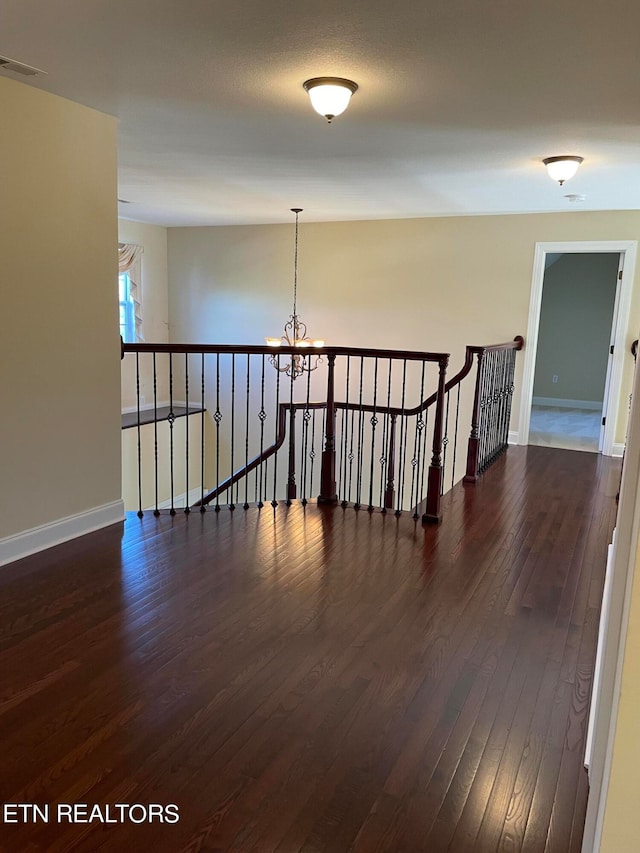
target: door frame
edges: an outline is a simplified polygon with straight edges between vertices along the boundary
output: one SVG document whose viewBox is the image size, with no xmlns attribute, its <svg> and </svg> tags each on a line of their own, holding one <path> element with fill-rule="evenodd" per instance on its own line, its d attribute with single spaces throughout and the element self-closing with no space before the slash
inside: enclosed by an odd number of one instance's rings
<svg viewBox="0 0 640 853">
<path fill-rule="evenodd" d="M 518 443 L 522 445 L 528 444 L 542 297 L 546 254 L 563 253 L 620 253 L 623 266 L 619 291 L 617 295 L 618 309 L 615 321 L 615 338 L 610 387 L 605 416 L 606 420 L 602 453 L 607 456 L 622 455 L 623 445 L 614 446 L 615 432 L 625 357 L 625 344 L 634 278 L 637 249 L 637 241 L 588 241 L 536 242 L 534 257 L 527 333 L 524 357 L 519 425 Z"/>
</svg>

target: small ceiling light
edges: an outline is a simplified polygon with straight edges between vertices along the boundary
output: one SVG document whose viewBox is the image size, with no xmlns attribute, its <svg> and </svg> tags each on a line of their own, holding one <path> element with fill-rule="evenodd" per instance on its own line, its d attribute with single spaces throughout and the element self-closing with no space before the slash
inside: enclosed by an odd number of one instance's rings
<svg viewBox="0 0 640 853">
<path fill-rule="evenodd" d="M 356 83 L 347 79 L 335 77 L 316 77 L 303 82 L 303 87 L 309 95 L 314 110 L 327 119 L 330 124 L 333 118 L 343 113 L 346 109 L 353 93 L 357 91 L 358 87 Z"/>
<path fill-rule="evenodd" d="M 549 175 L 552 179 L 558 181 L 561 187 L 567 179 L 568 180 L 574 176 L 584 159 L 583 157 L 571 155 L 561 155 L 546 158 L 542 161 L 546 167 Z"/>
</svg>

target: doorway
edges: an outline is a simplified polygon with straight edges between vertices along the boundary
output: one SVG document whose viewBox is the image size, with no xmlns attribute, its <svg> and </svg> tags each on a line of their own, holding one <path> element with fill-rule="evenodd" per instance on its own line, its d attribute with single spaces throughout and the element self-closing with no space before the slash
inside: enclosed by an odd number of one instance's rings
<svg viewBox="0 0 640 853">
<path fill-rule="evenodd" d="M 602 408 L 598 413 L 602 429 L 598 439 L 598 445 L 604 455 L 622 455 L 624 447 L 620 438 L 616 444 L 616 417 L 619 405 L 625 356 L 625 343 L 635 264 L 637 241 L 608 241 L 580 242 L 537 243 L 535 250 L 528 326 L 524 358 L 518 438 L 518 444 L 529 444 L 537 357 L 539 342 L 545 272 L 561 261 L 546 256 L 563 256 L 567 254 L 590 255 L 616 255 L 619 261 L 618 270 L 620 277 L 615 279 L 616 287 L 616 296 L 609 327 L 611 332 L 611 342 L 605 370 L 605 388 L 603 393 Z M 559 370 L 546 370 L 552 384 L 561 384 Z M 556 391 L 557 397 L 563 401 L 578 399 L 562 395 Z M 576 305 L 574 326 L 581 323 L 577 316 L 578 310 Z M 538 398 L 552 396 L 538 393 Z M 553 383 L 554 375 L 559 378 Z M 593 400 L 585 402 L 598 403 Z"/>
<path fill-rule="evenodd" d="M 622 274 L 620 253 L 546 253 L 529 435 L 529 444 L 598 453 L 602 450 L 607 404 L 605 399 L 613 352 L 617 287 Z"/>
</svg>

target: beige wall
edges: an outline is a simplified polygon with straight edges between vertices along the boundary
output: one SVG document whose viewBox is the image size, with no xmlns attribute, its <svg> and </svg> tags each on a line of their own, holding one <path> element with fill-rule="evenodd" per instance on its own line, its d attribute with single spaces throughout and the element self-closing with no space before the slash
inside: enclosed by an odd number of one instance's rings
<svg viewBox="0 0 640 853">
<path fill-rule="evenodd" d="M 450 351 L 452 372 L 462 363 L 465 345 L 502 341 L 526 333 L 535 242 L 590 240 L 636 240 L 640 234 L 640 212 L 582 213 L 505 216 L 461 217 L 337 223 L 304 223 L 304 213 L 300 228 L 299 311 L 313 337 L 324 337 L 328 343 Z M 260 343 L 265 335 L 278 335 L 292 307 L 293 224 L 289 225 L 169 229 L 169 308 L 172 340 L 196 342 Z M 630 346 L 640 325 L 640 272 L 637 268 L 627 339 Z M 622 392 L 616 441 L 624 440 L 632 360 L 629 356 Z M 516 428 L 519 409 L 519 388 L 515 396 L 512 428 Z M 521 375 L 523 358 L 519 357 L 518 382 Z"/>
<path fill-rule="evenodd" d="M 571 254 L 564 255 L 545 271 L 534 385 L 534 396 L 540 397 L 599 402 L 603 402 L 619 261 L 619 253 L 593 254 Z M 553 382 L 553 374 L 558 375 L 558 382 Z"/>
<path fill-rule="evenodd" d="M 123 498 L 126 511 L 139 511 L 141 497 L 143 510 L 155 506 L 156 494 L 156 480 L 155 453 L 157 436 L 158 467 L 157 472 L 157 499 L 159 505 L 172 498 L 170 458 L 171 436 L 169 425 L 165 419 L 154 429 L 154 424 L 146 424 L 140 427 L 140 444 L 138 448 L 138 431 L 135 427 L 122 430 L 122 466 Z M 201 452 L 202 422 L 200 414 L 175 419 L 173 431 L 173 492 L 174 506 L 184 506 L 184 498 L 187 493 L 191 494 L 191 503 L 198 499 L 201 493 Z M 140 451 L 140 483 L 138 479 L 138 451 Z M 188 478 L 187 473 L 187 425 L 188 429 Z M 192 494 L 197 489 L 197 497 Z"/>
<path fill-rule="evenodd" d="M 145 342 L 167 342 L 169 337 L 167 248 L 167 229 L 163 227 L 121 219 L 118 222 L 118 241 L 136 244 L 144 247 L 141 262 L 141 292 L 142 330 Z M 135 406 L 137 397 L 136 388 L 135 359 L 132 355 L 123 360 L 121 379 L 121 401 L 123 409 Z M 153 375 L 150 359 L 145 359 L 141 365 L 140 376 L 140 387 L 141 405 L 153 404 Z M 157 400 L 161 402 L 168 400 L 168 390 L 165 371 L 156 390 Z"/>
<path fill-rule="evenodd" d="M 119 344 L 115 280 L 117 271 L 116 162 L 116 120 L 102 114 L 15 81 L 0 78 L 0 100 L 3 130 L 0 138 L 0 254 L 2 269 L 2 356 L 0 367 L 3 412 L 0 429 L 2 496 L 0 539 L 120 499 L 119 370 Z"/>
</svg>

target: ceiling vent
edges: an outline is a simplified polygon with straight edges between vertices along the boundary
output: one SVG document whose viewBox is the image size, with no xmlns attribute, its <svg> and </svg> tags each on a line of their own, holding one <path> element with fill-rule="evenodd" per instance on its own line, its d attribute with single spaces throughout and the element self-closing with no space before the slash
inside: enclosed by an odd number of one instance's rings
<svg viewBox="0 0 640 853">
<path fill-rule="evenodd" d="M 44 71 L 9 58 L 0 56 L 0 70 L 14 72 L 26 76 L 34 76 L 48 73 Z"/>
</svg>

